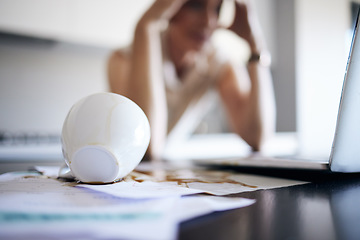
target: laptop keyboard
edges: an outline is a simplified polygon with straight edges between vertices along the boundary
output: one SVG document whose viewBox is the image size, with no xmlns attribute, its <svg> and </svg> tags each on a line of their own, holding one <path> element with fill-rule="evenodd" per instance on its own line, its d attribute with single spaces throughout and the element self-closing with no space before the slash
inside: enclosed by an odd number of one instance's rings
<svg viewBox="0 0 360 240">
<path fill-rule="evenodd" d="M 60 137 L 59 135 L 43 133 L 20 133 L 0 132 L 0 146 L 14 146 L 35 145 L 47 145 L 60 144 L 61 142 Z"/>
<path fill-rule="evenodd" d="M 52 160 L 61 161 L 63 158 L 62 154 L 61 139 L 59 135 L 43 133 L 20 133 L 0 132 L 0 162 L 29 161 L 54 161 Z"/>
</svg>

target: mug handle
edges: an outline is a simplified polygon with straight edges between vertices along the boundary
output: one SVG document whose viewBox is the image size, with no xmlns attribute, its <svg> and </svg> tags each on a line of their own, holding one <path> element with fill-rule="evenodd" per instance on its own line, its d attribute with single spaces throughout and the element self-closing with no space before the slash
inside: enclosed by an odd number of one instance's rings
<svg viewBox="0 0 360 240">
<path fill-rule="evenodd" d="M 60 168 L 59 170 L 58 177 L 63 179 L 70 180 L 75 180 L 75 178 L 72 173 L 70 169 L 66 163 L 63 163 L 63 164 Z"/>
</svg>

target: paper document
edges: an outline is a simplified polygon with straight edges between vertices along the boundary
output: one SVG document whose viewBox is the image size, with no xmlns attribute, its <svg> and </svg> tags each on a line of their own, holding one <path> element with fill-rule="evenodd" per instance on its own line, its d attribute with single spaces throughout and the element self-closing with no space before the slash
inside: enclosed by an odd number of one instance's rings
<svg viewBox="0 0 360 240">
<path fill-rule="evenodd" d="M 81 187 L 73 187 L 75 183 L 70 183 L 59 181 L 53 178 L 36 173 L 22 172 L 0 174 L 0 239 L 122 239 L 176 239 L 179 222 L 216 211 L 222 211 L 247 206 L 255 202 L 254 200 L 239 198 L 230 198 L 207 196 L 198 196 L 182 197 L 172 194 L 166 197 L 148 198 L 143 199 L 137 198 L 123 198 Z M 115 184 L 101 186 L 110 186 Z"/>
<path fill-rule="evenodd" d="M 149 163 L 141 164 L 131 173 L 118 183 L 105 185 L 97 185 L 81 184 L 77 186 L 111 194 L 118 197 L 147 198 L 152 198 L 177 195 L 186 195 L 194 193 L 206 193 L 220 196 L 237 193 L 267 189 L 292 186 L 307 183 L 302 181 L 262 176 L 232 172 L 214 170 L 210 170 L 199 168 L 192 168 L 188 166 L 179 166 L 165 165 L 157 166 Z"/>
<path fill-rule="evenodd" d="M 149 181 L 141 182 L 131 181 L 133 182 L 120 182 L 112 184 L 102 185 L 94 185 L 80 184 L 76 187 L 80 187 L 94 190 L 99 191 L 123 198 L 143 199 L 148 198 L 159 198 L 168 197 L 189 195 L 204 192 L 201 190 L 193 189 L 180 186 L 173 183 L 161 183 Z"/>
<path fill-rule="evenodd" d="M 63 182 L 57 179 L 59 168 L 37 167 L 38 173 L 11 173 L 0 175 L 0 239 L 24 238 L 29 239 L 38 239 L 56 236 L 60 239 L 66 238 L 101 239 L 117 238 L 128 239 L 176 239 L 179 223 L 186 220 L 216 211 L 221 211 L 248 206 L 255 202 L 254 200 L 235 197 L 223 197 L 228 194 L 298 185 L 306 182 L 232 172 L 211 170 L 182 165 L 141 163 L 133 172 L 120 181 L 112 184 L 97 185 L 83 184 L 75 181 L 71 182 Z M 196 193 L 205 193 L 218 196 L 200 195 Z"/>
</svg>

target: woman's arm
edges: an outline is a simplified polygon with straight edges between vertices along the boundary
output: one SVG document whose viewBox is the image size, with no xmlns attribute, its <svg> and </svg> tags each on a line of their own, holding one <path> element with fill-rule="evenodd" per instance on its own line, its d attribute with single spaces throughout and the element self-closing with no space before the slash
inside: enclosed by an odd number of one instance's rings
<svg viewBox="0 0 360 240">
<path fill-rule="evenodd" d="M 109 84 L 112 91 L 123 95 L 131 99 L 142 108 L 149 120 L 151 129 L 151 140 L 147 154 L 154 158 L 160 157 L 164 145 L 167 132 L 167 109 L 162 67 L 162 55 L 160 34 L 162 30 L 163 23 L 169 20 L 181 6 L 185 0 L 157 0 L 144 14 L 137 24 L 134 35 L 131 57 L 127 57 L 116 52 L 109 58 L 108 70 Z"/>
<path fill-rule="evenodd" d="M 219 82 L 219 91 L 229 116 L 231 125 L 236 133 L 237 133 L 252 147 L 254 151 L 259 151 L 265 138 L 275 131 L 275 123 L 276 115 L 274 95 L 270 70 L 270 60 L 263 57 L 269 57 L 261 34 L 259 25 L 252 9 L 250 2 L 246 3 L 236 1 L 236 12 L 234 22 L 229 29 L 248 42 L 252 54 L 246 67 L 234 66 L 229 64 L 225 68 Z"/>
</svg>

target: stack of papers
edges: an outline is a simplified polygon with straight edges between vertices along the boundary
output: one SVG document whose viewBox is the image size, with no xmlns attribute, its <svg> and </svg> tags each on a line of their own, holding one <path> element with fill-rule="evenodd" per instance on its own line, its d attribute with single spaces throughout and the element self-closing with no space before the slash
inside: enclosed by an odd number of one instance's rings
<svg viewBox="0 0 360 240">
<path fill-rule="evenodd" d="M 58 179 L 56 175 L 58 169 L 38 168 L 42 172 L 16 172 L 0 175 L 0 239 L 120 239 L 176 239 L 180 222 L 216 211 L 222 211 L 250 206 L 255 200 L 236 197 L 224 197 L 228 194 L 241 192 L 303 184 L 303 182 L 242 174 L 232 174 L 226 172 L 183 168 L 164 169 L 144 167 L 140 164 L 138 168 L 123 180 L 114 184 L 96 185 L 81 184 L 76 182 L 65 182 Z"/>
</svg>

